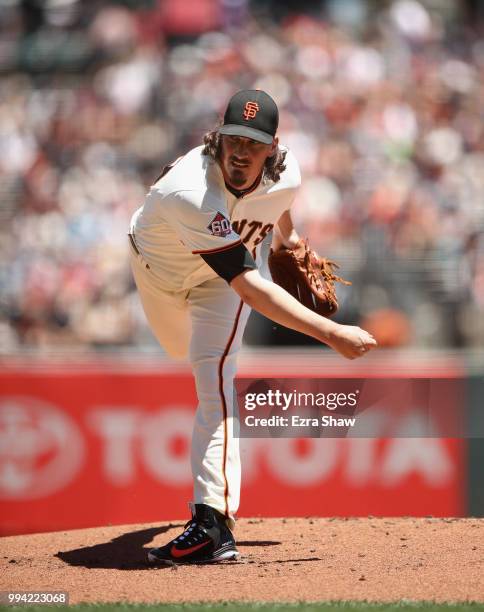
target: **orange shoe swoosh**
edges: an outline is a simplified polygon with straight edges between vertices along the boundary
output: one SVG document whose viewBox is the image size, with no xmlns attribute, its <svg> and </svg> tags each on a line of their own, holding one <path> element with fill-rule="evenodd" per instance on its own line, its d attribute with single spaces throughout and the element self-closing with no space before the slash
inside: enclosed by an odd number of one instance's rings
<svg viewBox="0 0 484 612">
<path fill-rule="evenodd" d="M 170 551 L 171 555 L 176 558 L 180 558 L 188 555 L 195 551 L 200 549 L 210 543 L 210 541 L 206 541 L 199 544 L 186 549 L 177 549 L 174 544 Z"/>
</svg>

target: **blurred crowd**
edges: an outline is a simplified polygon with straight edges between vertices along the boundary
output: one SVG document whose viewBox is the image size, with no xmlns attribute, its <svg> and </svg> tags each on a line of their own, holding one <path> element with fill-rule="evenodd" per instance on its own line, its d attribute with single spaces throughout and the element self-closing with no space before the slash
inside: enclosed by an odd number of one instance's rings
<svg viewBox="0 0 484 612">
<path fill-rule="evenodd" d="M 297 229 L 322 254 L 336 260 L 353 287 L 341 287 L 339 321 L 364 325 L 378 335 L 383 345 L 452 348 L 484 345 L 484 42 L 480 10 L 473 2 L 339 0 L 284 2 L 236 0 L 146 0 L 131 2 L 56 0 L 0 0 L 0 353 L 7 354 L 21 349 L 143 347 L 155 343 L 144 321 L 129 269 L 127 234 L 129 219 L 162 166 L 202 141 L 203 134 L 215 125 L 229 97 L 239 88 L 254 87 L 266 90 L 277 100 L 281 113 L 279 140 L 293 150 L 302 168 L 303 185 L 293 209 Z M 261 319 L 255 319 L 247 337 L 253 343 L 281 341 Z"/>
</svg>

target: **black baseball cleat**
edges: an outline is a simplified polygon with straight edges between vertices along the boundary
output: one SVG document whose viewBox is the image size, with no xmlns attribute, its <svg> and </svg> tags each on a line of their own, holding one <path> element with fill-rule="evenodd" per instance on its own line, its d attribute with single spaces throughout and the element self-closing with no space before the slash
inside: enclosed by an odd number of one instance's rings
<svg viewBox="0 0 484 612">
<path fill-rule="evenodd" d="M 167 565 L 193 563 L 203 563 L 218 562 L 228 560 L 236 560 L 240 555 L 236 547 L 234 538 L 225 521 L 225 516 L 208 505 L 202 504 L 195 504 L 192 513 L 192 519 L 186 523 L 184 532 L 164 546 L 149 550 L 147 558 L 150 563 Z"/>
</svg>

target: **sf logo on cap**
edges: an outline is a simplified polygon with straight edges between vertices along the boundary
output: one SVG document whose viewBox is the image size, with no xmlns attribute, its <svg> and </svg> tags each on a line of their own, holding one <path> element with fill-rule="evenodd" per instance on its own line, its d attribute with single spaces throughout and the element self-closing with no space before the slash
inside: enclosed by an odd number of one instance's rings
<svg viewBox="0 0 484 612">
<path fill-rule="evenodd" d="M 245 105 L 243 116 L 244 116 L 245 120 L 254 119 L 256 116 L 256 114 L 259 110 L 259 105 L 254 101 L 247 101 Z"/>
</svg>

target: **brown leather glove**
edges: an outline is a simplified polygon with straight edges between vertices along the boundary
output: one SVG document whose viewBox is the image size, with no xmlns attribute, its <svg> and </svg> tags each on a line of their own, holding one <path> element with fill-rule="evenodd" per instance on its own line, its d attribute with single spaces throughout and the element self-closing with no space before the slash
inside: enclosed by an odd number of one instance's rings
<svg viewBox="0 0 484 612">
<path fill-rule="evenodd" d="M 308 241 L 301 239 L 293 249 L 282 248 L 276 251 L 271 251 L 268 258 L 268 263 L 273 281 L 282 287 L 306 307 L 325 317 L 333 315 L 338 310 L 338 303 L 334 283 L 340 282 L 346 285 L 351 285 L 351 283 L 335 275 L 333 270 L 339 266 L 331 261 L 321 257 L 309 247 Z"/>
</svg>

